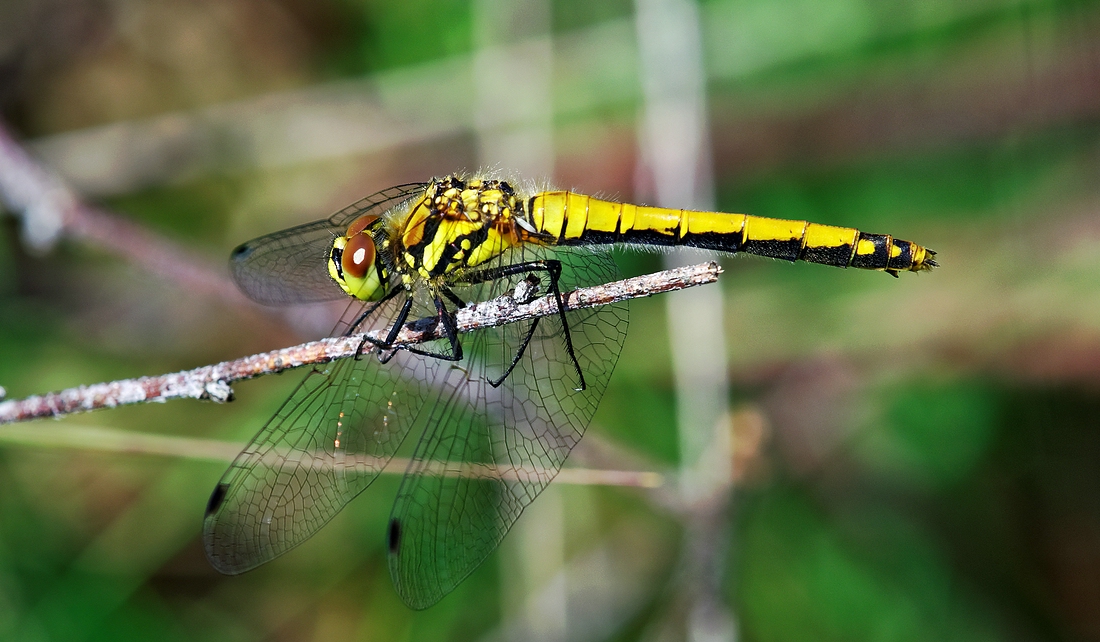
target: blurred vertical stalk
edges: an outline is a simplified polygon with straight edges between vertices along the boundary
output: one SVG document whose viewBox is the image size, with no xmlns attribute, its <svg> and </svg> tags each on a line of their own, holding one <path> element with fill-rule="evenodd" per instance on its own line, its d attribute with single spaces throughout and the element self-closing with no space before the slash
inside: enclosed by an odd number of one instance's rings
<svg viewBox="0 0 1100 642">
<path fill-rule="evenodd" d="M 665 298 L 675 381 L 681 472 L 680 496 L 688 510 L 681 571 L 687 640 L 732 640 L 737 633 L 733 616 L 721 598 L 722 573 L 727 545 L 732 456 L 722 289 L 702 287 L 693 292 L 675 293 Z M 659 206 L 714 210 L 713 178 L 706 103 L 706 74 L 703 65 L 699 7 L 691 0 L 635 0 L 635 20 L 644 103 L 637 135 Z M 666 255 L 666 267 L 676 267 L 699 259 L 684 252 Z"/>
<path fill-rule="evenodd" d="M 552 177 L 554 170 L 552 79 L 553 61 L 550 0 L 475 0 L 473 25 L 476 47 L 473 70 L 476 90 L 474 119 L 477 133 L 479 161 L 483 170 L 499 171 L 504 178 L 529 177 L 538 180 Z M 559 489 L 551 484 L 531 506 L 503 548 L 519 563 L 503 565 L 502 594 L 504 617 L 526 620 L 529 630 L 538 632 L 541 640 L 564 641 L 568 633 L 567 601 L 568 591 L 564 572 L 564 512 Z"/>
<path fill-rule="evenodd" d="M 478 137 L 479 158 L 484 168 L 501 170 L 507 174 L 532 178 L 550 178 L 554 169 L 552 80 L 553 52 L 550 31 L 550 6 L 548 0 L 475 0 L 474 7 L 475 52 L 472 79 L 476 88 L 474 121 Z"/>
</svg>

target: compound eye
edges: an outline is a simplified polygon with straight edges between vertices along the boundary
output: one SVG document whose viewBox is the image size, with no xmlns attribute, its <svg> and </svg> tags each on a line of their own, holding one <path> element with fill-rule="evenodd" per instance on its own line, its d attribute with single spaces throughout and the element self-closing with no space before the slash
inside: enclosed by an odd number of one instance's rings
<svg viewBox="0 0 1100 642">
<path fill-rule="evenodd" d="M 375 245 L 369 234 L 357 233 L 348 240 L 343 250 L 341 261 L 343 272 L 351 277 L 359 279 L 364 278 L 375 260 Z"/>
<path fill-rule="evenodd" d="M 376 215 L 363 215 L 354 220 L 348 227 L 346 235 L 349 239 L 359 234 L 369 225 L 380 217 Z"/>
</svg>

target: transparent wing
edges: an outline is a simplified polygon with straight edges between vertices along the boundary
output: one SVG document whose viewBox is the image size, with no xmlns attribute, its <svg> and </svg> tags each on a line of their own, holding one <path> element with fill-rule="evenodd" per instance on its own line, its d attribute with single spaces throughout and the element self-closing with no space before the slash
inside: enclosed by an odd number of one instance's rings
<svg viewBox="0 0 1100 642">
<path fill-rule="evenodd" d="M 425 183 L 411 183 L 390 188 L 369 196 L 338 212 L 328 219 L 305 224 L 263 236 L 240 245 L 231 252 L 230 268 L 234 281 L 245 294 L 255 301 L 270 305 L 282 305 L 333 300 L 348 296 L 330 279 L 327 263 L 333 239 L 346 231 L 348 224 L 360 215 L 373 213 L 380 214 L 423 191 Z"/>
<path fill-rule="evenodd" d="M 277 557 L 309 538 L 376 478 L 411 428 L 425 422 L 436 386 L 432 383 L 441 365 L 438 361 L 400 352 L 384 365 L 372 354 L 364 354 L 359 360 L 348 358 L 311 369 L 293 393 L 230 466 L 214 491 L 204 521 L 204 545 L 211 564 L 222 573 L 239 574 Z M 394 305 L 373 314 L 376 321 L 363 329 L 388 326 Z M 346 327 L 362 309 L 362 304 L 352 304 L 338 327 Z"/>
<path fill-rule="evenodd" d="M 410 608 L 427 608 L 453 589 L 494 550 L 522 512 L 551 481 L 587 427 L 606 388 L 626 336 L 628 320 L 626 303 L 567 313 L 574 349 L 588 388 L 576 392 L 579 382 L 564 343 L 561 323 L 556 316 L 540 319 L 530 344 L 509 376 L 498 389 L 486 383 L 504 373 L 531 325 L 516 324 L 462 336 L 466 358 L 459 368 L 450 369 L 440 376 L 444 390 L 427 418 L 428 429 L 418 444 L 394 505 L 389 528 L 389 564 L 395 587 Z M 500 258 L 501 265 L 553 257 L 563 262 L 562 290 L 614 280 L 619 275 L 611 256 L 582 250 L 525 248 Z M 527 273 L 456 291 L 463 300 L 486 300 L 513 288 Z M 547 293 L 548 275 L 535 272 L 540 279 L 540 295 Z"/>
</svg>

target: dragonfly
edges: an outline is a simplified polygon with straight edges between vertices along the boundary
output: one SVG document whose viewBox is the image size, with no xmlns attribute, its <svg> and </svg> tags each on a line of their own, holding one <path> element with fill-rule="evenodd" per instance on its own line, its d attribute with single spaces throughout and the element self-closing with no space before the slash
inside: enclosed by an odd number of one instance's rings
<svg viewBox="0 0 1100 642">
<path fill-rule="evenodd" d="M 350 299 L 332 335 L 375 333 L 383 339 L 364 339 L 359 355 L 312 367 L 288 398 L 228 468 L 211 495 L 204 518 L 204 546 L 211 565 L 225 574 L 242 573 L 280 556 L 312 536 L 377 478 L 410 432 L 419 435 L 398 490 L 386 531 L 388 563 L 395 589 L 410 608 L 427 608 L 449 593 L 493 552 L 523 511 L 553 479 L 586 430 L 607 387 L 627 333 L 628 313 L 625 302 L 576 311 L 565 306 L 563 292 L 616 280 L 620 275 L 608 250 L 613 246 L 682 246 L 891 273 L 928 271 L 936 266 L 935 253 L 915 243 L 849 228 L 745 215 L 640 206 L 564 191 L 533 191 L 493 178 L 454 175 L 382 190 L 324 219 L 260 237 L 237 247 L 230 256 L 231 275 L 244 294 L 263 304 L 281 305 Z M 554 298 L 555 315 L 459 335 L 452 316 L 459 307 L 522 291 Z M 406 322 L 433 319 L 440 338 L 414 347 L 393 344 Z"/>
</svg>

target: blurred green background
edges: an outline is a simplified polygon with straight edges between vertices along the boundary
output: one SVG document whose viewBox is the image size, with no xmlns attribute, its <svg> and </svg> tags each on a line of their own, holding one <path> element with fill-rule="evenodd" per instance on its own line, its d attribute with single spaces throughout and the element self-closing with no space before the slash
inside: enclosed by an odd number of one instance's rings
<svg viewBox="0 0 1100 642">
<path fill-rule="evenodd" d="M 940 271 L 901 278 L 750 258 L 724 259 L 723 290 L 735 479 L 708 562 L 720 572 L 719 603 L 740 640 L 1100 639 L 1100 2 L 1039 0 L 710 0 L 698 4 L 710 152 L 720 209 L 858 227 L 915 241 L 939 251 Z M 554 159 L 545 179 L 576 190 L 653 203 L 637 136 L 643 98 L 633 3 L 547 0 L 540 34 L 498 16 L 488 0 L 152 0 L 6 0 L 0 4 L 0 114 L 13 136 L 86 200 L 154 234 L 222 276 L 228 250 L 250 237 L 320 217 L 388 185 L 505 162 L 484 157 L 486 84 L 505 102 L 520 79 L 487 62 L 541 43 L 553 53 L 545 101 Z M 560 484 L 534 504 L 498 552 L 452 595 L 424 613 L 407 610 L 390 587 L 383 537 L 398 478 L 386 475 L 308 543 L 260 570 L 229 579 L 207 566 L 199 537 L 204 504 L 226 463 L 187 450 L 201 439 L 243 445 L 288 394 L 298 374 L 240 383 L 232 405 L 173 401 L 0 428 L 0 640 L 280 640 L 683 639 L 692 637 L 692 518 L 661 491 Z M 71 231 L 51 246 L 32 247 L 15 216 L 0 217 L 0 382 L 11 399 L 91 382 L 182 370 L 312 338 L 331 326 L 327 308 L 273 313 L 148 269 Z M 664 299 L 635 300 L 624 354 L 575 464 L 600 468 L 608 461 L 666 473 L 671 486 L 679 460 L 675 393 Z M 661 268 L 661 255 L 619 253 L 620 267 L 630 276 Z M 563 551 L 548 571 L 538 566 L 554 546 Z"/>
</svg>

